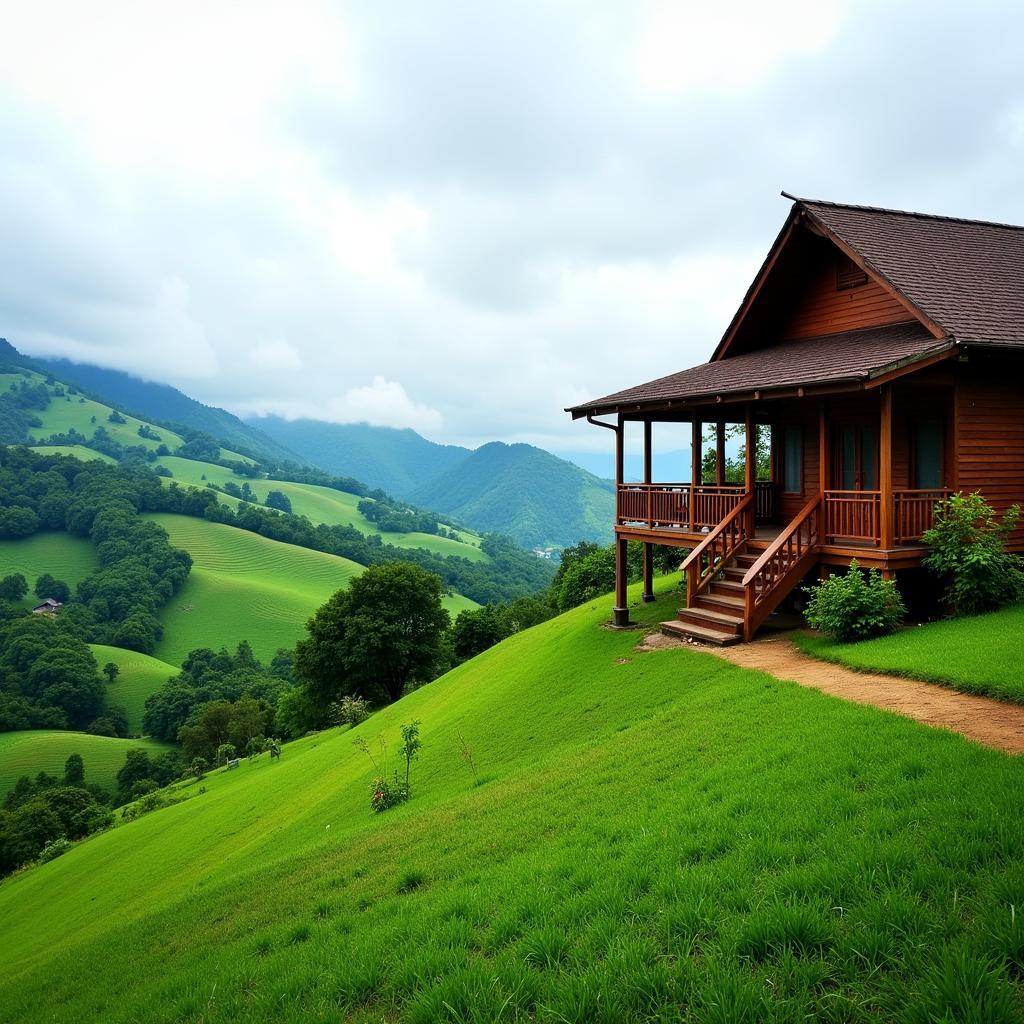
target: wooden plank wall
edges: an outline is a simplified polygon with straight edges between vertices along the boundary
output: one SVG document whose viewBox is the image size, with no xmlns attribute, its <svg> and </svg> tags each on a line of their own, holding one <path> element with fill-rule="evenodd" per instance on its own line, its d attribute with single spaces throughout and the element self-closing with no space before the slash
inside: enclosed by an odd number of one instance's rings
<svg viewBox="0 0 1024 1024">
<path fill-rule="evenodd" d="M 994 368 L 963 367 L 957 387 L 956 443 L 958 456 L 958 488 L 965 492 L 980 491 L 1000 514 L 1013 503 L 1024 505 L 1024 386 L 1014 370 L 1003 373 Z M 1015 530 L 1012 546 L 1014 550 L 1024 552 L 1024 525 Z"/>
<path fill-rule="evenodd" d="M 808 278 L 803 295 L 797 299 L 781 333 L 783 340 L 792 340 L 864 328 L 913 321 L 913 317 L 904 306 L 873 280 L 857 287 L 841 290 L 837 288 L 838 264 L 842 254 L 836 250 L 832 258 L 823 262 Z"/>
</svg>

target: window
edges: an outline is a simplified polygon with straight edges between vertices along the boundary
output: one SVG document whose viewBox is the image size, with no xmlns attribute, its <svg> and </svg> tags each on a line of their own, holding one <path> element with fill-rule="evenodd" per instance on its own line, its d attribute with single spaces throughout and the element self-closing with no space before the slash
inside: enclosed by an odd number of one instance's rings
<svg viewBox="0 0 1024 1024">
<path fill-rule="evenodd" d="M 782 436 L 783 444 L 782 460 L 783 480 L 783 491 L 789 493 L 802 493 L 802 433 L 799 427 L 790 426 L 783 428 Z"/>
<path fill-rule="evenodd" d="M 867 273 L 845 255 L 840 255 L 836 272 L 836 284 L 837 290 L 844 290 L 858 287 L 867 283 Z"/>
<path fill-rule="evenodd" d="M 920 489 L 939 488 L 943 486 L 943 423 L 938 419 L 927 419 L 916 422 L 913 429 L 914 467 L 914 487 Z"/>
</svg>

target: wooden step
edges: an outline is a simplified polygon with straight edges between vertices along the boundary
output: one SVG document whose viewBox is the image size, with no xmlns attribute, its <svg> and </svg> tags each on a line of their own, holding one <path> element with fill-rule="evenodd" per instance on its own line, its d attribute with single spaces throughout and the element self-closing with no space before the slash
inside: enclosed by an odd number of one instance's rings
<svg viewBox="0 0 1024 1024">
<path fill-rule="evenodd" d="M 746 568 L 753 566 L 760 556 L 760 553 L 742 553 L 735 556 L 733 560 L 734 564 Z"/>
<path fill-rule="evenodd" d="M 680 622 L 698 625 L 726 632 L 730 631 L 739 634 L 743 633 L 743 620 L 741 615 L 699 607 L 680 608 L 676 616 Z"/>
<path fill-rule="evenodd" d="M 719 646 L 726 646 L 738 643 L 741 639 L 740 635 L 733 632 L 725 632 L 714 628 L 701 626 L 693 623 L 685 623 L 678 621 L 669 621 L 661 623 L 661 632 L 665 635 L 686 639 L 691 639 Z"/>
<path fill-rule="evenodd" d="M 736 566 L 728 566 L 719 574 L 724 576 L 726 581 L 736 582 L 737 584 L 741 583 L 747 570 L 744 568 Z"/>
<path fill-rule="evenodd" d="M 745 599 L 740 591 L 740 595 L 722 593 L 708 592 L 698 595 L 694 603 L 694 607 L 703 608 L 734 614 L 742 616 L 745 609 Z"/>
<path fill-rule="evenodd" d="M 740 581 L 734 579 L 728 578 L 724 580 L 715 580 L 708 589 L 708 592 L 713 594 L 718 593 L 731 596 L 743 596 L 745 589 Z"/>
</svg>

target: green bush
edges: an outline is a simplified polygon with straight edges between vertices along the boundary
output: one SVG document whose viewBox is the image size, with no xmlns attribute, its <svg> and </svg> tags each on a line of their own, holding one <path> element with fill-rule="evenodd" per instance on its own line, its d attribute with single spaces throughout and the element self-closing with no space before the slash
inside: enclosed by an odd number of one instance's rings
<svg viewBox="0 0 1024 1024">
<path fill-rule="evenodd" d="M 45 863 L 55 859 L 68 851 L 71 847 L 71 843 L 66 837 L 59 837 L 46 843 L 38 857 L 38 863 Z"/>
<path fill-rule="evenodd" d="M 346 695 L 331 705 L 329 711 L 334 722 L 339 725 L 348 724 L 354 727 L 367 719 L 370 713 L 368 702 L 358 696 Z"/>
<path fill-rule="evenodd" d="M 814 628 L 841 642 L 849 642 L 883 635 L 895 631 L 907 611 L 893 580 L 884 580 L 876 569 L 869 570 L 866 577 L 854 559 L 846 575 L 836 575 L 812 587 L 804 588 L 810 599 L 805 613 L 808 623 Z"/>
<path fill-rule="evenodd" d="M 933 527 L 923 535 L 923 541 L 932 549 L 923 562 L 924 566 L 942 578 L 946 583 L 945 598 L 959 614 L 974 614 L 999 608 L 1024 597 L 1024 575 L 1021 558 L 1006 552 L 1006 541 L 1019 520 L 1020 508 L 1014 504 L 1000 521 L 980 493 L 956 494 L 936 504 Z"/>
</svg>

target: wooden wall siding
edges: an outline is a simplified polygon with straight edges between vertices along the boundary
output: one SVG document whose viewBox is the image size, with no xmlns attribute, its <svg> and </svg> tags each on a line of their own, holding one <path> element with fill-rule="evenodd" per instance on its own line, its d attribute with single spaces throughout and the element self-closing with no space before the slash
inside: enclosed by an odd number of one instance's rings
<svg viewBox="0 0 1024 1024">
<path fill-rule="evenodd" d="M 1001 514 L 1013 503 L 1024 503 L 1024 384 L 1001 378 L 997 371 L 979 372 L 968 369 L 957 386 L 957 408 L 958 488 L 965 493 L 980 491 Z M 1024 525 L 1015 532 L 1012 546 L 1015 551 L 1024 551 Z"/>
<path fill-rule="evenodd" d="M 818 413 L 815 402 L 789 402 L 785 411 L 779 413 L 779 425 L 794 425 L 800 427 L 802 434 L 802 492 L 798 494 L 790 494 L 779 491 L 780 517 L 783 524 L 789 523 L 801 510 L 811 496 L 819 491 Z M 781 439 L 781 428 L 777 434 Z"/>
<path fill-rule="evenodd" d="M 795 300 L 793 310 L 783 327 L 781 335 L 783 340 L 791 340 L 871 327 L 911 321 L 913 317 L 905 307 L 873 280 L 856 287 L 841 290 L 837 289 L 838 260 L 832 259 L 815 268 L 807 278 L 802 295 Z"/>
</svg>

